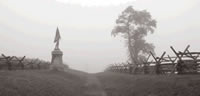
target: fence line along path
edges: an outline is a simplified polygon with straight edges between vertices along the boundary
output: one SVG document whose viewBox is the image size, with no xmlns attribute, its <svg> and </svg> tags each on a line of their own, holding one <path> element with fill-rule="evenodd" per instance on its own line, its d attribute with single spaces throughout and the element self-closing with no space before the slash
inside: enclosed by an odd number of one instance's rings
<svg viewBox="0 0 200 96">
<path fill-rule="evenodd" d="M 8 71 L 15 70 L 23 70 L 28 69 L 28 70 L 32 69 L 30 70 L 37 69 L 48 69 L 50 64 L 50 62 L 47 62 L 43 60 L 36 59 L 32 59 L 26 58 L 26 56 L 21 57 L 13 56 L 7 56 L 3 54 L 0 57 L 0 70 L 10 70 Z"/>
</svg>

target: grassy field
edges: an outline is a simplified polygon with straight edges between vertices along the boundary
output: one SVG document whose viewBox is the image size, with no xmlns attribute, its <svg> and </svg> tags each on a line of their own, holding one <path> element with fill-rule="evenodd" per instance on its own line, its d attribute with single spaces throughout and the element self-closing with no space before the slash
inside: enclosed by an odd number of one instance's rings
<svg viewBox="0 0 200 96">
<path fill-rule="evenodd" d="M 200 75 L 177 75 L 165 76 L 159 75 L 161 76 L 151 75 L 133 75 L 114 73 L 105 73 L 89 74 L 82 72 L 69 69 L 65 72 L 58 72 L 45 70 L 31 71 L 10 71 L 0 72 L 0 96 L 200 96 Z"/>
<path fill-rule="evenodd" d="M 131 75 L 125 74 L 107 73 L 99 73 L 95 75 L 98 77 L 104 88 L 104 90 L 107 94 L 107 96 L 200 96 L 200 75 L 180 75 L 166 76 L 146 75 Z"/>
<path fill-rule="evenodd" d="M 85 76 L 86 73 L 80 72 L 73 70 L 69 70 L 66 72 L 59 72 L 49 71 L 45 70 L 47 71 L 13 71 L 7 72 L 9 71 L 1 72 L 0 73 L 0 96 L 82 96 L 84 90 L 82 89 L 84 88 Z"/>
</svg>

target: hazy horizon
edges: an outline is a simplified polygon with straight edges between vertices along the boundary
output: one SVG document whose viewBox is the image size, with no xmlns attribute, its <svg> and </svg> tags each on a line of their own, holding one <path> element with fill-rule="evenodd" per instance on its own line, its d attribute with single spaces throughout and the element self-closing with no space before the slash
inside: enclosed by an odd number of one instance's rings
<svg viewBox="0 0 200 96">
<path fill-rule="evenodd" d="M 64 54 L 63 61 L 68 64 L 71 68 L 87 72 L 98 72 L 103 71 L 106 66 L 113 63 L 125 62 L 127 59 L 127 49 L 125 46 L 123 38 L 119 37 L 115 38 L 111 36 L 111 31 L 115 25 L 115 21 L 123 10 L 130 5 L 132 5 L 134 9 L 141 10 L 146 10 L 151 13 L 152 17 L 157 20 L 157 27 L 154 34 L 147 35 L 147 41 L 155 44 L 155 51 L 158 56 L 164 51 L 171 55 L 174 55 L 170 49 L 171 45 L 178 50 L 183 50 L 189 43 L 191 46 L 191 51 L 200 51 L 200 46 L 197 45 L 200 40 L 200 31 L 200 13 L 197 11 L 200 7 L 200 1 L 196 0 L 120 0 L 93 0 L 95 1 L 87 0 L 23 0 L 0 0 L 0 13 L 1 11 L 0 20 L 0 53 L 13 56 L 26 56 L 32 58 L 39 58 L 50 61 L 51 59 L 51 52 L 54 48 L 55 44 L 53 42 L 57 27 L 59 28 L 61 36 L 60 48 Z"/>
</svg>

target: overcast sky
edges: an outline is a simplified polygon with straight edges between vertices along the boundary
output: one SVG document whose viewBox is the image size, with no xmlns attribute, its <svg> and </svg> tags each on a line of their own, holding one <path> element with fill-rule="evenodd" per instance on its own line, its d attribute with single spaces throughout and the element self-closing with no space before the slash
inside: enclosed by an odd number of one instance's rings
<svg viewBox="0 0 200 96">
<path fill-rule="evenodd" d="M 51 52 L 54 48 L 55 44 L 53 42 L 57 26 L 59 27 L 60 32 L 62 39 L 60 44 L 60 48 L 64 53 L 63 60 L 72 68 L 88 72 L 98 72 L 103 71 L 108 64 L 119 62 L 123 62 L 127 60 L 126 56 L 127 52 L 123 39 L 119 37 L 115 38 L 111 36 L 111 31 L 115 25 L 115 21 L 120 13 L 128 6 L 131 5 L 137 10 L 141 10 L 145 9 L 151 13 L 153 18 L 157 20 L 157 28 L 154 34 L 148 36 L 147 40 L 156 46 L 155 52 L 159 55 L 166 50 L 168 54 L 173 55 L 169 47 L 171 44 L 178 50 L 183 50 L 189 43 L 191 46 L 191 51 L 200 51 L 200 12 L 199 13 L 200 3 L 198 0 L 0 0 L 0 53 L 13 56 L 25 56 L 35 58 L 39 58 L 51 61 Z"/>
</svg>

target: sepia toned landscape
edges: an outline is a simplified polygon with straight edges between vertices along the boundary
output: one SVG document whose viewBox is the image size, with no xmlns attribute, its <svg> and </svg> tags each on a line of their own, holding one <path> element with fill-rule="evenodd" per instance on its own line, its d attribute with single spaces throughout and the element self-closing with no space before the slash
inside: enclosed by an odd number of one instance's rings
<svg viewBox="0 0 200 96">
<path fill-rule="evenodd" d="M 165 1 L 157 0 L 1 0 L 0 3 L 0 90 L 0 96 L 200 96 L 200 47 L 198 43 L 200 40 L 199 36 L 200 24 L 199 14 L 200 2 L 197 0 L 169 0 Z"/>
</svg>

